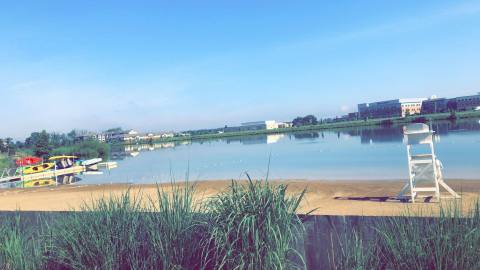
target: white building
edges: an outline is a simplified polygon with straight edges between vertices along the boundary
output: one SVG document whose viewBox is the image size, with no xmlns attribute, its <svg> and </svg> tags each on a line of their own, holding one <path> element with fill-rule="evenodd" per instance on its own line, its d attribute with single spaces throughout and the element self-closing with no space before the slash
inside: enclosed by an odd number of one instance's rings
<svg viewBox="0 0 480 270">
<path fill-rule="evenodd" d="M 422 103 L 428 99 L 424 98 L 410 98 L 408 99 L 399 99 L 399 103 L 401 104 L 401 111 L 402 117 L 408 116 L 409 115 L 419 114 L 421 113 Z"/>
<path fill-rule="evenodd" d="M 163 138 L 172 138 L 174 137 L 174 133 L 172 132 L 164 132 L 166 133 L 162 133 L 160 136 Z"/>
<path fill-rule="evenodd" d="M 268 129 L 266 130 L 273 129 L 277 129 L 278 127 L 278 123 L 274 120 L 268 120 L 264 121 L 259 121 L 242 123 L 240 127 L 244 130 L 255 130 Z"/>
</svg>

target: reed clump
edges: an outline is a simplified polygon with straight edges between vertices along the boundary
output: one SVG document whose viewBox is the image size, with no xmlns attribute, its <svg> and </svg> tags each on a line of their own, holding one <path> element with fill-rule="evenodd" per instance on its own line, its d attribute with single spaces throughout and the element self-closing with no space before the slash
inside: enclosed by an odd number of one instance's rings
<svg viewBox="0 0 480 270">
<path fill-rule="evenodd" d="M 147 269 L 202 269 L 201 258 L 202 248 L 199 244 L 204 236 L 208 226 L 203 217 L 204 211 L 203 206 L 198 204 L 193 200 L 195 191 L 195 186 L 187 184 L 184 186 L 172 185 L 171 189 L 164 189 L 158 185 L 156 198 L 150 198 L 150 203 L 149 213 L 145 215 L 146 235 L 147 239 L 146 241 L 149 254 Z"/>
<path fill-rule="evenodd" d="M 412 217 L 408 211 L 404 216 L 392 217 L 377 218 L 370 227 L 344 232 L 338 240 L 341 248 L 336 252 L 338 258 L 334 265 L 335 269 L 480 269 L 480 261 L 477 257 L 480 253 L 480 201 L 476 201 L 474 209 L 466 215 L 462 214 L 461 203 L 454 202 L 449 205 L 441 207 L 439 216 L 431 218 Z"/>
<path fill-rule="evenodd" d="M 187 184 L 184 188 L 172 184 L 172 189 L 166 190 L 158 186 L 156 198 L 151 198 L 145 204 L 138 200 L 141 196 L 132 196 L 130 192 L 118 196 L 111 196 L 107 199 L 100 199 L 83 208 L 81 212 L 74 212 L 55 222 L 50 228 L 51 236 L 49 250 L 56 251 L 51 253 L 48 258 L 50 265 L 58 265 L 67 269 L 190 269 L 198 269 L 200 265 L 201 246 L 195 245 L 204 225 L 195 215 L 199 215 L 201 211 L 193 202 L 193 188 Z"/>
<path fill-rule="evenodd" d="M 0 268 L 8 270 L 19 269 L 37 269 L 37 263 L 42 261 L 42 242 L 39 235 L 39 232 L 30 226 L 26 226 L 23 221 L 19 216 L 13 216 L 10 218 L 0 221 Z"/>
<path fill-rule="evenodd" d="M 475 208 L 466 216 L 462 216 L 461 205 L 456 203 L 440 209 L 440 216 L 436 218 L 416 218 L 400 217 L 386 218 L 376 226 L 379 246 L 381 250 L 382 260 L 387 267 L 393 269 L 480 269 L 480 261 L 477 257 L 480 253 L 480 202 L 477 202 Z"/>
<path fill-rule="evenodd" d="M 128 192 L 119 196 L 113 196 L 96 200 L 90 205 L 85 205 L 80 212 L 67 213 L 64 217 L 56 219 L 49 224 L 49 249 L 48 259 L 50 263 L 69 269 L 141 269 L 147 251 L 146 243 L 145 226 L 141 203 Z"/>
<path fill-rule="evenodd" d="M 287 185 L 274 186 L 265 181 L 253 181 L 249 178 L 248 182 L 245 186 L 233 181 L 227 192 L 220 194 L 209 202 L 207 209 L 211 218 L 208 241 L 205 246 L 209 247 L 204 258 L 206 265 L 215 269 L 291 269 L 304 267 L 302 257 L 291 247 L 303 228 L 302 222 L 295 213 L 306 191 L 297 196 L 291 197 L 286 196 Z M 298 264 L 295 257 L 299 258 L 302 263 Z"/>
</svg>

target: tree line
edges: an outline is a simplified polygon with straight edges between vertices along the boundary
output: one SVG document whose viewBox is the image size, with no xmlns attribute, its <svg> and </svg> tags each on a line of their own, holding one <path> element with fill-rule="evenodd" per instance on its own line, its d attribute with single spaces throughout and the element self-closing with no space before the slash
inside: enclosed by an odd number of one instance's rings
<svg viewBox="0 0 480 270">
<path fill-rule="evenodd" d="M 318 119 L 313 115 L 308 115 L 303 117 L 299 117 L 295 118 L 292 122 L 292 125 L 295 127 L 303 126 L 316 125 L 319 123 Z"/>
<path fill-rule="evenodd" d="M 12 138 L 0 139 L 0 153 L 3 153 L 9 156 L 13 156 L 19 152 L 44 158 L 53 155 L 60 155 L 64 154 L 69 155 L 75 155 L 82 158 L 101 157 L 107 157 L 109 154 L 109 145 L 105 143 L 92 139 L 84 141 L 77 141 L 77 131 L 73 130 L 68 133 L 49 133 L 45 130 L 36 132 L 32 132 L 24 141 L 17 141 L 14 143 Z"/>
</svg>

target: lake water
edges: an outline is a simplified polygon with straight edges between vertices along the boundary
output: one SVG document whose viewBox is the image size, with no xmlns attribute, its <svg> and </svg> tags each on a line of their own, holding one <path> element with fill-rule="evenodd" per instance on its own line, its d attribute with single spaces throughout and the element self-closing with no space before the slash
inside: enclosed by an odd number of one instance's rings
<svg viewBox="0 0 480 270">
<path fill-rule="evenodd" d="M 177 181 L 185 179 L 188 171 L 190 180 L 233 179 L 245 178 L 246 171 L 254 178 L 263 178 L 269 173 L 269 179 L 323 179 L 327 180 L 346 179 L 358 180 L 371 179 L 407 179 L 407 165 L 406 148 L 403 142 L 403 126 L 347 129 L 342 129 L 331 131 L 288 133 L 284 134 L 251 136 L 179 143 L 169 143 L 118 147 L 112 150 L 112 159 L 118 161 L 118 167 L 101 175 L 90 175 L 80 176 L 81 180 L 78 184 L 115 183 L 155 183 L 170 182 L 173 176 Z M 445 178 L 480 179 L 480 120 L 475 120 L 433 123 L 432 127 L 436 132 L 436 149 L 437 155 L 444 165 Z"/>
</svg>

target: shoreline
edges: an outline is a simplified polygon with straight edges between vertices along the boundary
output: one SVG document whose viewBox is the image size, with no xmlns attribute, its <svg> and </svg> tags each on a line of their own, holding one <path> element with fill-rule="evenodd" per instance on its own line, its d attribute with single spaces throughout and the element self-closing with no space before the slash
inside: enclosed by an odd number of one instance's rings
<svg viewBox="0 0 480 270">
<path fill-rule="evenodd" d="M 170 138 L 166 139 L 157 139 L 149 141 L 144 141 L 147 143 L 161 143 L 204 140 L 257 135 L 263 135 L 295 132 L 308 131 L 313 131 L 332 130 L 348 128 L 373 127 L 381 126 L 384 121 L 388 120 L 392 121 L 392 125 L 397 125 L 411 123 L 420 118 L 424 118 L 428 121 L 451 121 L 450 117 L 452 113 L 437 113 L 433 114 L 419 114 L 402 117 L 379 118 L 364 120 L 357 120 L 343 121 L 331 123 L 323 123 L 315 125 L 283 128 L 247 131 L 242 131 L 219 133 L 213 133 Z M 455 120 L 478 118 L 480 117 L 480 111 L 461 111 L 455 113 L 456 117 Z M 114 144 L 125 145 L 132 145 L 138 142 L 122 142 Z"/>
<path fill-rule="evenodd" d="M 476 201 L 480 199 L 480 180 L 451 179 L 445 181 L 463 197 L 459 200 L 451 199 L 443 199 L 440 204 L 432 202 L 403 203 L 393 198 L 395 197 L 405 182 L 404 180 L 362 180 L 306 180 L 293 179 L 289 180 L 269 180 L 273 184 L 288 184 L 287 195 L 296 195 L 306 189 L 305 197 L 299 208 L 298 214 L 303 214 L 315 209 L 312 213 L 316 215 L 365 216 L 400 216 L 406 214 L 417 216 L 436 216 L 439 212 L 440 205 L 447 206 L 453 203 L 461 203 L 464 213 L 468 212 Z M 113 196 L 119 196 L 127 191 L 141 199 L 143 203 L 156 196 L 157 184 L 115 184 L 68 185 L 32 188 L 25 189 L 17 188 L 0 190 L 0 211 L 79 211 L 84 204 L 91 205 L 93 200 Z M 195 185 L 196 192 L 194 198 L 198 202 L 202 202 L 227 189 L 232 180 L 208 180 L 189 182 Z M 170 183 L 164 183 L 159 186 L 168 190 Z M 185 185 L 185 182 L 179 182 L 174 185 Z M 241 179 L 240 183 L 247 183 Z"/>
</svg>

